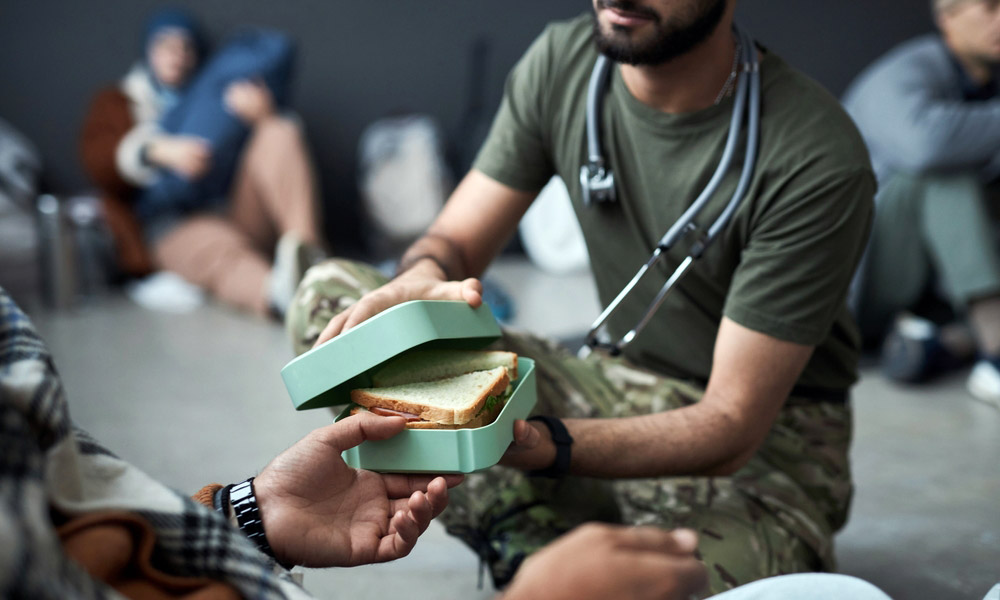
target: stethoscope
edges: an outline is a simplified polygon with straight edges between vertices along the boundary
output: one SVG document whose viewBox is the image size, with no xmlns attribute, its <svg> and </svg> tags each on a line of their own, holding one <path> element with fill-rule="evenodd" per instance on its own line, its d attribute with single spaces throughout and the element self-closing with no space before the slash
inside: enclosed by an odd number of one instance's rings
<svg viewBox="0 0 1000 600">
<path fill-rule="evenodd" d="M 734 26 L 740 49 L 740 72 L 747 73 L 749 77 L 739 77 L 729 131 L 721 159 L 710 181 L 692 204 L 663 236 L 649 259 L 593 323 L 587 335 L 584 350 L 599 348 L 617 356 L 643 330 L 675 285 L 727 225 L 745 195 L 754 169 L 759 138 L 760 104 L 760 77 L 758 56 L 752 38 L 739 27 Z M 586 110 L 586 127 L 588 147 L 588 161 L 580 169 L 580 180 L 585 205 L 616 201 L 614 177 L 603 156 L 598 125 L 604 93 L 607 87 L 613 63 L 601 54 L 594 66 L 589 82 Z M 689 233 L 697 236 L 686 257 L 667 280 L 638 323 L 617 342 L 601 340 L 604 325 L 639 282 L 674 244 Z M 744 120 L 747 121 L 747 143 L 741 174 L 732 197 L 721 213 L 705 232 L 693 222 L 717 190 L 731 165 Z"/>
</svg>

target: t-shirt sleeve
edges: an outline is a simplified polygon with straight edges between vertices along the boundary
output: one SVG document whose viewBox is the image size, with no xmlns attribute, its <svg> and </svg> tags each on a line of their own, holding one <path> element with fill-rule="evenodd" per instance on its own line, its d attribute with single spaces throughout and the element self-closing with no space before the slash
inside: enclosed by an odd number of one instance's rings
<svg viewBox="0 0 1000 600">
<path fill-rule="evenodd" d="M 816 345 L 823 341 L 844 303 L 851 280 L 865 248 L 871 224 L 876 185 L 871 171 L 860 169 L 855 172 L 836 174 L 786 193 L 754 225 L 734 276 L 724 309 L 725 316 L 748 328 L 786 341 L 807 345 Z"/>
<path fill-rule="evenodd" d="M 473 164 L 473 168 L 506 185 L 522 191 L 538 191 L 548 182 L 554 170 L 547 142 L 550 138 L 546 117 L 547 109 L 546 92 L 554 56 L 552 45 L 553 32 L 550 26 L 532 45 L 512 70 L 506 81 L 503 98 L 488 135 Z"/>
</svg>

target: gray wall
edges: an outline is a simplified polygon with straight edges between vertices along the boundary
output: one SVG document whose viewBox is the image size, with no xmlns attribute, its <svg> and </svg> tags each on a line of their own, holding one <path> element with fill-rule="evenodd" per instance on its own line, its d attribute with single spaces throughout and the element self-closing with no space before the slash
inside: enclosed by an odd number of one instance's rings
<svg viewBox="0 0 1000 600">
<path fill-rule="evenodd" d="M 547 21 L 572 16 L 588 8 L 587 0 L 508 0 L 504 2 L 473 2 L 469 0 L 286 0 L 207 1 L 181 0 L 173 4 L 190 8 L 204 23 L 214 40 L 246 23 L 278 27 L 294 35 L 300 47 L 293 106 L 304 118 L 323 184 L 327 232 L 338 252 L 357 251 L 360 245 L 354 155 L 359 135 L 366 123 L 397 110 L 418 111 L 436 116 L 459 151 L 456 162 L 463 168 L 482 134 L 481 128 L 467 133 L 458 130 L 467 98 L 471 48 L 477 39 L 487 40 L 491 49 L 485 72 L 485 115 L 488 120 L 499 99 L 505 74 Z M 76 138 L 89 97 L 100 87 L 119 78 L 137 55 L 139 33 L 145 14 L 162 3 L 151 0 L 0 0 L 0 115 L 38 143 L 47 162 L 46 185 L 56 192 L 77 191 L 88 185 L 77 160 Z M 858 0 L 839 2 L 799 0 L 742 0 L 739 17 L 757 38 L 839 95 L 858 69 L 899 41 L 931 28 L 927 0 Z"/>
</svg>

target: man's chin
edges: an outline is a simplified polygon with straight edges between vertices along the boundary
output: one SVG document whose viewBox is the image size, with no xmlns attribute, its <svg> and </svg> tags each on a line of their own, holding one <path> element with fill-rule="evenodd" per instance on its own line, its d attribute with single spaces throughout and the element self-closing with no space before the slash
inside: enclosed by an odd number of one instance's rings
<svg viewBox="0 0 1000 600">
<path fill-rule="evenodd" d="M 599 37 L 596 41 L 599 49 L 606 54 L 613 55 L 634 55 L 637 51 L 641 52 L 649 42 L 649 35 L 645 35 L 639 30 L 635 28 L 626 28 L 612 27 L 600 31 Z"/>
</svg>

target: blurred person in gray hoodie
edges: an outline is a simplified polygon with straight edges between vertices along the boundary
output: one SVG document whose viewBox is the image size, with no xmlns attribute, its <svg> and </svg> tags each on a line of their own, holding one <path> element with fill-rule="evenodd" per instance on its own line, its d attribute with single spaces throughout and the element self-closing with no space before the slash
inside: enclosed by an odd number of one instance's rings
<svg viewBox="0 0 1000 600">
<path fill-rule="evenodd" d="M 939 31 L 903 43 L 866 68 L 848 89 L 844 102 L 869 147 L 880 186 L 871 241 L 857 283 L 856 310 L 859 323 L 868 341 L 886 336 L 882 356 L 884 372 L 892 378 L 910 382 L 921 381 L 978 356 L 967 385 L 972 395 L 1000 406 L 1000 262 L 996 234 L 997 185 L 1000 168 L 1000 2 L 993 0 L 933 0 L 932 8 Z M 964 327 L 940 327 L 928 320 L 905 314 L 917 308 L 930 294 L 948 302 L 957 314 L 966 318 L 972 337 Z"/>
</svg>

